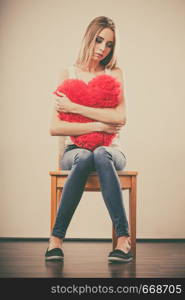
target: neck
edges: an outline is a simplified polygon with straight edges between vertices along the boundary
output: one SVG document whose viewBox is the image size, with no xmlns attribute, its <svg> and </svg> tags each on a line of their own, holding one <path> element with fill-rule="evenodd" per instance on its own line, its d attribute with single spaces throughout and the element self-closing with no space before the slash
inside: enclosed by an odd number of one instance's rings
<svg viewBox="0 0 185 300">
<path fill-rule="evenodd" d="M 90 73 L 95 73 L 103 70 L 104 69 L 99 63 L 99 62 L 93 60 L 93 61 L 90 62 L 88 70 Z"/>
</svg>

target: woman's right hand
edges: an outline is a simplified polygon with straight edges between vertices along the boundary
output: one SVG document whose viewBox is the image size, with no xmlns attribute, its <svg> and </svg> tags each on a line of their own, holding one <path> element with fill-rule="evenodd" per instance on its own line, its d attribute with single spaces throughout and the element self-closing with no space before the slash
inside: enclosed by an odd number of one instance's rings
<svg viewBox="0 0 185 300">
<path fill-rule="evenodd" d="M 97 122 L 98 131 L 102 131 L 107 133 L 110 134 L 115 134 L 119 133 L 120 129 L 122 128 L 123 124 L 111 124 L 99 122 Z"/>
</svg>

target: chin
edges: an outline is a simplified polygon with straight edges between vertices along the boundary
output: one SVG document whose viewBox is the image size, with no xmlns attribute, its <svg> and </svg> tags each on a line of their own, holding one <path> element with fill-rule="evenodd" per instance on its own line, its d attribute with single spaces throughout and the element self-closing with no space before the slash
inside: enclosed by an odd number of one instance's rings
<svg viewBox="0 0 185 300">
<path fill-rule="evenodd" d="M 92 60 L 97 61 L 101 61 L 99 60 L 101 59 L 96 56 L 94 56 Z"/>
</svg>

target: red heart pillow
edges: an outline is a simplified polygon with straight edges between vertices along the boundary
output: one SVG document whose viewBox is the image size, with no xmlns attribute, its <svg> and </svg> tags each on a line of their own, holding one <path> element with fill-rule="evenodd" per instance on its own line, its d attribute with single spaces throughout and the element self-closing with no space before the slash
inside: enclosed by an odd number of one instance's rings
<svg viewBox="0 0 185 300">
<path fill-rule="evenodd" d="M 58 91 L 64 94 L 73 102 L 83 105 L 91 107 L 102 108 L 112 108 L 116 107 L 119 103 L 120 88 L 120 84 L 114 77 L 104 74 L 106 75 L 100 75 L 94 78 L 86 84 L 83 80 L 77 79 L 67 79 L 58 87 L 54 93 L 59 96 Z M 92 132 L 92 133 L 75 136 L 70 137 L 74 144 L 82 148 L 88 149 L 92 151 L 99 146 L 106 146 L 110 145 L 112 141 L 116 134 L 110 134 L 103 132 Z M 60 112 L 57 116 L 62 120 L 70 122 L 79 122 L 83 123 L 88 122 L 94 122 L 95 120 L 89 118 L 79 114 L 67 113 Z"/>
</svg>

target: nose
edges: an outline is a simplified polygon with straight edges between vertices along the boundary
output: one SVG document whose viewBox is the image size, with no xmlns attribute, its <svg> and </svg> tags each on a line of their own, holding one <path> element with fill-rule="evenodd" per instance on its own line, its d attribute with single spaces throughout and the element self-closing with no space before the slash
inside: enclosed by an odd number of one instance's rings
<svg viewBox="0 0 185 300">
<path fill-rule="evenodd" d="M 99 49 L 103 52 L 104 51 L 106 46 L 105 43 L 101 43 Z"/>
</svg>

